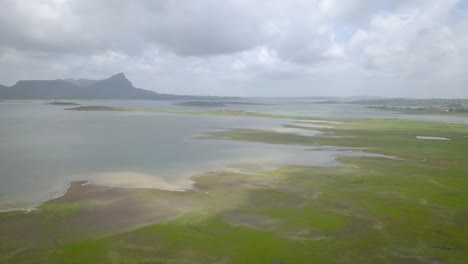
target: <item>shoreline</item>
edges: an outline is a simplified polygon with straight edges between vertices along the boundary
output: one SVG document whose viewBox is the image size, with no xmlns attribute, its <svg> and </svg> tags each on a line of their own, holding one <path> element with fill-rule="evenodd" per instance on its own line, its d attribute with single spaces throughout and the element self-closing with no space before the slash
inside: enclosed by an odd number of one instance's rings
<svg viewBox="0 0 468 264">
<path fill-rule="evenodd" d="M 72 188 L 76 188 L 76 186 L 85 186 L 89 185 L 103 188 L 122 189 L 129 189 L 133 190 L 144 189 L 151 189 L 164 191 L 177 192 L 184 192 L 188 191 L 193 190 L 193 181 L 189 179 L 192 186 L 185 188 L 181 188 L 183 186 L 179 186 L 180 188 L 174 189 L 166 188 L 172 184 L 161 182 L 162 186 L 158 187 L 152 186 L 154 187 L 136 187 L 122 186 L 110 184 L 104 184 L 91 180 L 73 180 L 68 183 L 66 188 L 64 188 L 65 190 L 56 195 L 51 196 L 41 201 L 35 202 L 33 206 L 26 208 L 17 207 L 9 209 L 0 209 L 0 214 L 16 212 L 22 212 L 26 214 L 36 211 L 41 211 L 40 206 L 46 203 L 52 202 L 67 195 Z"/>
<path fill-rule="evenodd" d="M 153 185 L 127 186 L 117 184 L 110 179 L 107 184 L 105 179 L 74 179 L 68 182 L 64 190 L 55 195 L 49 197 L 41 201 L 35 202 L 33 207 L 24 208 L 0 209 L 0 214 L 15 212 L 22 212 L 26 214 L 36 211 L 41 211 L 39 207 L 46 203 L 51 202 L 64 196 L 68 193 L 70 189 L 78 186 L 84 186 L 89 185 L 104 188 L 138 190 L 155 190 L 173 192 L 182 192 L 195 191 L 195 182 L 192 177 L 201 175 L 217 173 L 235 173 L 249 175 L 254 175 L 261 171 L 274 171 L 286 166 L 322 167 L 338 167 L 351 166 L 337 160 L 343 157 L 365 157 L 391 159 L 398 160 L 400 157 L 370 152 L 366 152 L 367 148 L 350 148 L 327 146 L 321 146 L 313 149 L 305 148 L 304 152 L 311 151 L 320 151 L 329 149 L 345 151 L 344 153 L 338 153 L 334 154 L 332 160 L 326 163 L 318 164 L 302 164 L 301 162 L 295 163 L 293 162 L 289 163 L 275 164 L 257 163 L 253 162 L 248 164 L 258 165 L 263 169 L 258 169 L 235 167 L 229 164 L 205 170 L 193 171 L 187 178 L 178 180 L 186 182 L 184 184 L 170 183 L 162 178 L 141 173 L 125 172 L 110 172 L 89 174 L 88 177 L 94 175 L 103 175 L 110 176 L 115 175 L 126 176 L 143 175 L 152 179 L 144 179 L 152 181 Z"/>
<path fill-rule="evenodd" d="M 58 192 L 58 194 L 50 196 L 50 197 L 45 199 L 42 201 L 38 201 L 34 203 L 30 203 L 35 205 L 34 206 L 26 208 L 22 208 L 16 207 L 18 208 L 12 208 L 11 210 L 5 209 L 7 210 L 3 209 L 0 208 L 0 214 L 6 213 L 17 212 L 24 212 L 24 214 L 27 214 L 34 211 L 40 210 L 38 207 L 45 203 L 61 197 L 65 195 L 70 187 L 74 181 L 70 181 L 72 182 L 68 182 L 67 186 L 64 191 Z"/>
</svg>

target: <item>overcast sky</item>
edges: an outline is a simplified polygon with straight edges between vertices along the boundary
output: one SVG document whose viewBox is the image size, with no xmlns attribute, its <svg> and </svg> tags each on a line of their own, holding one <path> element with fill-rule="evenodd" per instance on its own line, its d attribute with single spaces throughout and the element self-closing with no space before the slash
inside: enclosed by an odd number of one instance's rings
<svg viewBox="0 0 468 264">
<path fill-rule="evenodd" d="M 468 1 L 464 0 L 272 0 L 140 0 L 136 1 L 118 0 L 0 0 L 0 84 L 12 85 L 19 79 L 93 78 L 99 80 L 122 71 L 138 87 L 165 93 L 252 96 L 370 95 L 424 97 L 468 97 Z"/>
</svg>

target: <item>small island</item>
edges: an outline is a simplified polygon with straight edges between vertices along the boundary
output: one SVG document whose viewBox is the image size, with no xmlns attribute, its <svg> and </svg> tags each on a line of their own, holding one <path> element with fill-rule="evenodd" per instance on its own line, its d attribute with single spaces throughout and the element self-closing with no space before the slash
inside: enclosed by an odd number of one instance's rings
<svg viewBox="0 0 468 264">
<path fill-rule="evenodd" d="M 54 101 L 47 104 L 50 105 L 60 105 L 64 106 L 79 105 L 79 104 L 73 102 L 59 101 Z"/>
<path fill-rule="evenodd" d="M 181 106 L 192 107 L 226 107 L 230 105 L 263 105 L 263 104 L 251 102 L 239 101 L 205 101 L 199 100 L 201 101 L 189 101 L 177 103 L 175 105 Z"/>
<path fill-rule="evenodd" d="M 228 106 L 226 104 L 222 102 L 212 101 L 188 101 L 184 102 L 176 103 L 175 105 L 181 106 L 192 107 L 224 107 Z"/>
<path fill-rule="evenodd" d="M 365 108 L 378 110 L 395 111 L 399 113 L 406 114 L 439 114 L 466 115 L 468 112 L 468 100 L 464 99 L 382 99 L 378 100 L 357 101 L 353 103 L 366 105 Z"/>
<path fill-rule="evenodd" d="M 82 106 L 70 108 L 65 109 L 67 110 L 82 111 L 127 111 L 125 108 L 108 106 L 102 106 L 99 105 L 95 106 Z"/>
</svg>

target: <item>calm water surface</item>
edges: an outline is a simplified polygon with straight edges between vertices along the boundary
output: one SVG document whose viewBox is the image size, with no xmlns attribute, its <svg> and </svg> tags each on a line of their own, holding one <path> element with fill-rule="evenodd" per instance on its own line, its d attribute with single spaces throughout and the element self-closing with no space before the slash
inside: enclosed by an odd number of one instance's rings
<svg viewBox="0 0 468 264">
<path fill-rule="evenodd" d="M 147 113 L 113 112 L 90 112 L 66 111 L 64 106 L 45 105 L 43 101 L 31 103 L 0 103 L 0 210 L 24 209 L 63 193 L 71 180 L 88 180 L 110 185 L 130 187 L 146 187 L 154 179 L 156 183 L 163 181 L 184 186 L 190 184 L 186 179 L 191 175 L 217 169 L 225 169 L 227 165 L 246 162 L 263 164 L 267 168 L 274 168 L 284 164 L 319 165 L 336 165 L 335 158 L 340 155 L 363 155 L 363 152 L 333 149 L 310 150 L 300 146 L 289 146 L 217 140 L 203 140 L 194 138 L 205 132 L 223 128 L 254 128 L 273 129 L 277 131 L 294 132 L 282 129 L 282 125 L 290 123 L 291 120 L 255 118 L 182 115 Z M 391 113 L 363 110 L 354 106 L 344 105 L 332 106 L 328 105 L 292 104 L 274 101 L 275 105 L 236 106 L 230 108 L 250 111 L 323 117 L 355 118 L 360 117 L 382 117 L 395 116 Z M 183 108 L 166 101 L 128 101 L 84 102 L 80 104 L 93 105 L 108 105 L 147 108 Z"/>
</svg>

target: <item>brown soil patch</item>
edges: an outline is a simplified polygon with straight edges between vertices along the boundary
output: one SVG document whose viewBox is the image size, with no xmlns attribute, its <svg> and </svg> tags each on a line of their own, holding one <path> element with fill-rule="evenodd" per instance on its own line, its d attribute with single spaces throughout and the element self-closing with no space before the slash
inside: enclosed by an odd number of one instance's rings
<svg viewBox="0 0 468 264">
<path fill-rule="evenodd" d="M 18 247 L 21 241 L 21 247 L 31 247 L 48 245 L 52 246 L 59 241 L 63 242 L 81 239 L 87 239 L 99 237 L 149 224 L 170 220 L 188 212 L 201 208 L 201 204 L 196 203 L 197 199 L 193 199 L 193 192 L 184 193 L 159 190 L 146 191 L 142 189 L 104 187 L 80 182 L 74 182 L 63 196 L 47 202 L 58 205 L 77 202 L 84 205 L 67 214 L 52 218 L 41 210 L 26 214 L 21 214 L 9 217 L 0 217 L 0 236 L 3 241 L 10 241 L 0 245 L 0 251 L 3 255 Z"/>
</svg>

